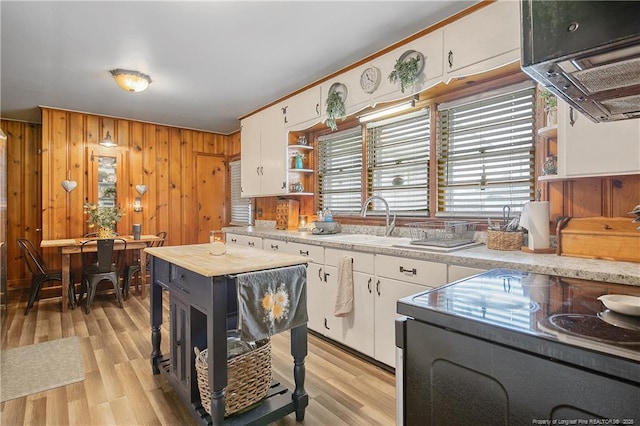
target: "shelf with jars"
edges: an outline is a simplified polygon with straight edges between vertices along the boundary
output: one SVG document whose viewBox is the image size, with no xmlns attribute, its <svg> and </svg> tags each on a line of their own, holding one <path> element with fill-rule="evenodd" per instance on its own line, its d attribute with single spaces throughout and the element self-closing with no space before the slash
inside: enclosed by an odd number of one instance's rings
<svg viewBox="0 0 640 426">
<path fill-rule="evenodd" d="M 310 166 L 314 163 L 313 148 L 309 143 L 306 134 L 295 132 L 290 132 L 289 137 L 288 152 L 290 159 L 288 170 L 288 193 L 292 195 L 314 195 L 313 191 L 309 190 L 313 188 L 314 168 Z"/>
</svg>

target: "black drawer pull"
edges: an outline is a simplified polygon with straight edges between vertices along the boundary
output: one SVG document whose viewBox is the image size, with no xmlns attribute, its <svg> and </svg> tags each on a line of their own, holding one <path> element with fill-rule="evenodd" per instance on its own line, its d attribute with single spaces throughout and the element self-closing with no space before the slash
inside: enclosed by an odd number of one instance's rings
<svg viewBox="0 0 640 426">
<path fill-rule="evenodd" d="M 233 243 L 237 243 L 237 239 L 233 238 L 231 238 L 231 242 Z"/>
<path fill-rule="evenodd" d="M 417 272 L 416 268 L 409 269 L 405 269 L 402 265 L 401 267 L 400 265 L 399 270 L 402 273 L 411 273 L 412 275 L 416 275 L 417 273 Z"/>
<path fill-rule="evenodd" d="M 302 255 L 307 256 L 309 255 L 309 251 L 307 250 L 308 251 L 299 250 L 301 256 Z"/>
<path fill-rule="evenodd" d="M 377 280 L 376 285 L 376 291 L 379 297 L 381 295 L 380 288 L 380 284 L 381 284 L 380 280 Z"/>
<path fill-rule="evenodd" d="M 278 250 L 278 245 L 276 244 L 271 244 L 271 248 L 275 250 Z"/>
<path fill-rule="evenodd" d="M 251 241 L 249 241 L 248 244 L 250 247 L 254 247 L 255 245 L 255 243 Z"/>
<path fill-rule="evenodd" d="M 368 283 L 367 285 L 369 293 L 372 293 L 372 288 L 371 286 L 372 282 L 372 278 L 370 278 L 368 279 Z"/>
<path fill-rule="evenodd" d="M 324 325 L 325 329 L 330 330 L 329 326 L 328 328 L 328 323 L 326 317 L 324 320 Z"/>
</svg>

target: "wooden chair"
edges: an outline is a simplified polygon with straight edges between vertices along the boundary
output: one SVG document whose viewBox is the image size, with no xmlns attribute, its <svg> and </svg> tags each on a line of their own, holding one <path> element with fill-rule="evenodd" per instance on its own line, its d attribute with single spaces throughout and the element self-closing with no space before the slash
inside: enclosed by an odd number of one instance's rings
<svg viewBox="0 0 640 426">
<path fill-rule="evenodd" d="M 90 308 L 93 301 L 98 283 L 104 280 L 112 281 L 119 307 L 123 308 L 122 300 L 119 283 L 120 273 L 119 275 L 123 254 L 125 253 L 127 242 L 122 238 L 114 238 L 112 239 L 98 239 L 85 241 L 81 244 L 82 276 L 79 299 L 78 304 L 82 301 L 85 291 L 87 292 L 87 301 L 85 309 L 86 314 L 90 313 Z M 97 263 L 92 263 L 89 254 L 94 250 L 87 250 L 90 244 L 97 244 Z M 115 244 L 122 245 L 121 250 L 114 250 Z"/>
<path fill-rule="evenodd" d="M 29 300 L 24 315 L 28 314 L 38 296 L 42 284 L 49 281 L 62 281 L 62 270 L 50 270 L 39 253 L 28 239 L 19 238 L 17 241 L 21 251 L 21 256 L 31 274 L 31 286 Z M 73 284 L 73 280 L 71 277 L 70 282 L 72 283 L 69 288 L 69 303 L 72 308 L 75 308 L 75 290 Z"/>
<path fill-rule="evenodd" d="M 134 277 L 141 272 L 140 259 L 138 259 L 137 262 L 132 264 L 125 267 L 125 277 L 123 285 L 123 296 L 125 300 L 128 298 L 130 284 Z M 167 232 L 163 231 L 155 235 L 163 239 L 161 240 L 152 242 L 148 247 L 159 247 L 163 246 L 166 238 Z M 138 285 L 142 278 L 138 275 L 138 280 L 136 280 L 136 291 L 138 291 Z M 147 272 L 148 270 L 149 257 L 147 257 Z"/>
</svg>

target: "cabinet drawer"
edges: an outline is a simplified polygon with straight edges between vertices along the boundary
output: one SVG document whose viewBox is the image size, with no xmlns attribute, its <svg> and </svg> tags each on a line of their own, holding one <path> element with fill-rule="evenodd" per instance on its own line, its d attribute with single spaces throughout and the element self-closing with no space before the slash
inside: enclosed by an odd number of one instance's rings
<svg viewBox="0 0 640 426">
<path fill-rule="evenodd" d="M 262 238 L 258 237 L 227 233 L 225 239 L 227 244 L 236 244 L 242 246 L 257 248 L 262 248 Z"/>
<path fill-rule="evenodd" d="M 369 253 L 363 253 L 355 251 L 332 249 L 327 248 L 325 251 L 325 264 L 328 266 L 338 266 L 340 260 L 345 256 L 349 257 L 353 259 L 353 271 L 362 272 L 373 274 L 374 268 L 374 255 Z"/>
<path fill-rule="evenodd" d="M 447 265 L 443 263 L 436 263 L 427 261 L 397 257 L 382 255 L 376 255 L 375 262 L 375 271 L 377 276 L 384 277 L 431 287 L 436 287 L 447 283 Z"/>
<path fill-rule="evenodd" d="M 211 279 L 189 270 L 170 264 L 170 270 L 168 287 L 173 296 L 195 305 L 200 305 L 212 300 L 211 289 Z"/>
<path fill-rule="evenodd" d="M 315 263 L 324 264 L 324 247 L 320 246 L 303 244 L 299 243 L 289 242 L 286 246 L 287 253 L 299 255 L 306 256 L 310 257 L 311 261 Z"/>
<path fill-rule="evenodd" d="M 264 238 L 262 244 L 263 250 L 268 250 L 277 251 L 290 254 L 298 254 L 296 253 L 292 253 L 288 246 L 288 242 L 286 241 L 278 240 L 274 239 Z"/>
</svg>

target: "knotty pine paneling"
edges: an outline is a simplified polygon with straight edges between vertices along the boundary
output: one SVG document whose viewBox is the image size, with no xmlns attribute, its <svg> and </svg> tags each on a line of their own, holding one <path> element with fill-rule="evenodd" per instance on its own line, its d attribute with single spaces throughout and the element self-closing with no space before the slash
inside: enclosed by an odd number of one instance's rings
<svg viewBox="0 0 640 426">
<path fill-rule="evenodd" d="M 229 153 L 227 149 L 233 146 L 235 155 L 239 154 L 239 132 L 229 136 L 205 132 L 47 108 L 42 108 L 42 124 L 35 124 L 1 120 L 1 126 L 7 135 L 8 232 L 7 236 L 8 248 L 7 282 L 9 288 L 29 286 L 29 274 L 24 269 L 15 240 L 20 237 L 27 237 L 38 247 L 42 239 L 78 237 L 88 231 L 82 205 L 87 201 L 94 201 L 95 192 L 89 184 L 93 167 L 90 156 L 118 154 L 118 168 L 117 201 L 127 213 L 117 226 L 120 234 L 130 234 L 132 223 L 140 223 L 144 233 L 154 234 L 161 231 L 168 231 L 167 245 L 196 243 L 198 235 L 198 201 L 196 191 L 196 157 L 202 153 L 222 156 L 225 165 Z M 135 187 L 138 183 L 148 186 L 147 192 L 141 196 L 143 212 L 132 212 L 133 201 L 138 194 Z M 222 227 L 228 224 L 227 203 L 215 203 L 216 217 L 224 220 Z M 59 256 L 54 249 L 43 253 L 50 267 L 55 268 L 60 266 Z M 101 148 L 98 144 L 108 131 L 119 146 L 112 149 Z M 75 180 L 79 185 L 68 194 L 60 184 L 65 179 Z M 224 184 L 211 183 L 217 192 L 225 183 L 227 178 L 219 180 Z M 74 269 L 79 266 L 78 259 L 72 259 Z"/>
<path fill-rule="evenodd" d="M 41 166 L 40 157 L 41 135 L 41 125 L 14 121 L 0 120 L 0 126 L 7 137 L 6 153 L 7 181 L 7 215 L 6 241 L 7 263 L 6 267 L 7 279 L 7 287 L 12 288 L 14 283 L 21 286 L 28 286 L 30 278 L 29 272 L 20 258 L 20 251 L 16 242 L 17 238 L 26 238 L 39 245 L 41 238 L 41 217 L 40 212 L 42 207 L 41 198 Z"/>
</svg>

